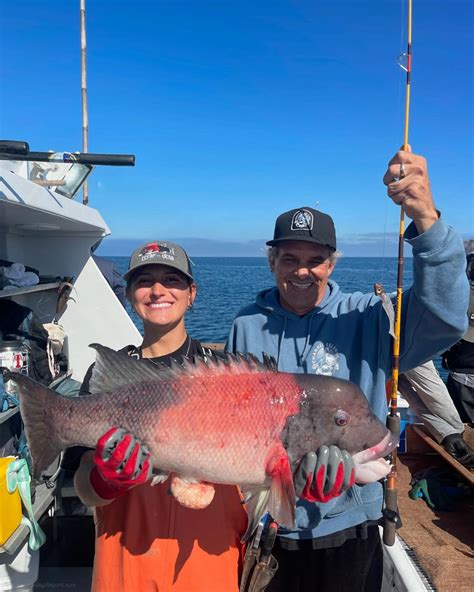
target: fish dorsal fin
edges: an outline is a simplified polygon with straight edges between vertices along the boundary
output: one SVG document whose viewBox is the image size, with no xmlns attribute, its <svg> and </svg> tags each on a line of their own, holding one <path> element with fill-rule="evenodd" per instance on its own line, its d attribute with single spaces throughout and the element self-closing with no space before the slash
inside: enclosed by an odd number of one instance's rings
<svg viewBox="0 0 474 592">
<path fill-rule="evenodd" d="M 244 374 L 266 372 L 276 372 L 276 362 L 273 358 L 264 353 L 262 363 L 258 358 L 251 354 L 245 354 L 237 352 L 236 354 L 224 353 L 218 352 L 218 354 L 207 359 L 203 371 L 199 367 L 199 372 L 204 374 L 208 373 L 217 374 Z"/>
<path fill-rule="evenodd" d="M 147 363 L 145 359 L 140 361 L 123 352 L 118 352 L 108 347 L 97 344 L 90 344 L 90 346 L 96 350 L 96 359 L 93 369 L 89 385 L 89 389 L 92 394 L 97 394 L 107 392 L 111 392 L 119 388 L 127 385 L 136 384 L 147 381 L 168 380 L 174 376 L 174 371 L 163 364 Z"/>
<path fill-rule="evenodd" d="M 222 375 L 229 374 L 233 375 L 276 371 L 276 365 L 274 359 L 264 354 L 262 363 L 254 356 L 250 354 L 221 354 L 203 359 L 195 357 L 191 360 L 186 360 L 181 364 L 173 360 L 170 367 L 162 363 L 152 362 L 143 359 L 139 361 L 123 352 L 119 352 L 98 343 L 89 345 L 96 350 L 96 361 L 91 375 L 89 391 L 93 394 L 110 392 L 127 385 L 151 381 L 168 381 L 186 377 L 189 378 L 208 377 L 212 375 Z"/>
</svg>

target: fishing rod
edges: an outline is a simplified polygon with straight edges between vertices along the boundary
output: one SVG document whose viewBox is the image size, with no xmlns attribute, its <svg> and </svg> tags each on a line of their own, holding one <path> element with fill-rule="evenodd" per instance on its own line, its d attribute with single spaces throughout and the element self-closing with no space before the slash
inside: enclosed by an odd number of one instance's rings
<svg viewBox="0 0 474 592">
<path fill-rule="evenodd" d="M 400 434 L 400 419 L 397 412 L 400 344 L 403 278 L 404 220 L 404 209 L 400 207 L 398 251 L 397 285 L 393 350 L 393 359 L 390 404 L 390 409 L 387 418 L 387 427 L 394 433 Z M 398 493 L 396 485 L 397 469 L 397 452 L 394 448 L 391 457 L 392 468 L 387 478 L 385 493 L 385 503 L 383 527 L 383 541 L 385 545 L 390 546 L 394 545 L 396 525 L 399 520 L 397 499 Z M 407 49 L 406 56 L 402 54 L 397 62 L 406 72 L 405 114 L 403 151 L 409 150 L 408 142 L 409 124 L 411 79 L 412 35 L 412 0 L 408 0 L 407 31 Z M 405 176 L 404 166 L 400 164 L 400 172 L 398 180 Z M 401 58 L 406 57 L 406 66 L 403 64 Z"/>
</svg>

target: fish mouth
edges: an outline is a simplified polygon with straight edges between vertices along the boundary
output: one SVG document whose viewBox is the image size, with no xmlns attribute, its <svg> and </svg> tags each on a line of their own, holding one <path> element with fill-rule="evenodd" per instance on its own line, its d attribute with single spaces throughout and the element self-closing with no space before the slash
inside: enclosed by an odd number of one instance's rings
<svg viewBox="0 0 474 592">
<path fill-rule="evenodd" d="M 359 452 L 352 456 L 355 466 L 355 481 L 358 483 L 367 483 L 376 481 L 385 477 L 390 472 L 391 466 L 389 462 L 384 459 L 397 445 L 399 440 L 398 436 L 389 431 L 383 439 L 379 443 L 374 446 Z"/>
<path fill-rule="evenodd" d="M 361 464 L 387 456 L 398 443 L 399 439 L 396 435 L 389 431 L 386 435 L 379 443 L 372 447 L 368 448 L 353 455 L 352 457 L 355 463 Z"/>
</svg>

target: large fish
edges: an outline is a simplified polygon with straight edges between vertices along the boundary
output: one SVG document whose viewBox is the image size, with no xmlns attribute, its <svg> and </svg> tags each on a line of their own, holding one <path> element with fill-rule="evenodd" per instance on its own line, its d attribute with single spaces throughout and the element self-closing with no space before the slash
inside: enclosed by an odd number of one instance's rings
<svg viewBox="0 0 474 592">
<path fill-rule="evenodd" d="M 358 482 L 376 481 L 388 473 L 390 465 L 382 458 L 397 444 L 397 439 L 371 412 L 362 391 L 350 381 L 325 376 L 279 373 L 267 363 L 262 364 L 250 356 L 228 356 L 220 361 L 176 364 L 170 369 L 150 362 L 140 361 L 100 345 L 92 345 L 98 351 L 90 382 L 91 396 L 64 397 L 20 374 L 9 373 L 19 387 L 21 412 L 32 459 L 34 476 L 38 476 L 62 450 L 75 444 L 95 448 L 98 439 L 112 426 L 119 426 L 132 433 L 150 449 L 152 465 L 163 475 L 172 474 L 172 492 L 178 500 L 190 507 L 205 507 L 212 499 L 213 483 L 240 485 L 246 498 L 250 533 L 266 510 L 279 524 L 292 528 L 295 516 L 295 495 L 292 474 L 303 455 L 324 445 L 335 445 L 353 454 Z"/>
</svg>

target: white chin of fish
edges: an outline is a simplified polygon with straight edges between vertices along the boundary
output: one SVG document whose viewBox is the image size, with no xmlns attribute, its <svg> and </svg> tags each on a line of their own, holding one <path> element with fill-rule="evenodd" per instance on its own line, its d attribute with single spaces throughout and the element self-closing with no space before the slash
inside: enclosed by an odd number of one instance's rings
<svg viewBox="0 0 474 592">
<path fill-rule="evenodd" d="M 383 458 L 397 445 L 398 439 L 392 433 L 388 432 L 386 436 L 379 443 L 373 447 L 354 454 L 352 458 L 355 465 L 355 483 L 363 484 L 377 481 L 387 476 L 391 468 L 391 464 Z"/>
</svg>

